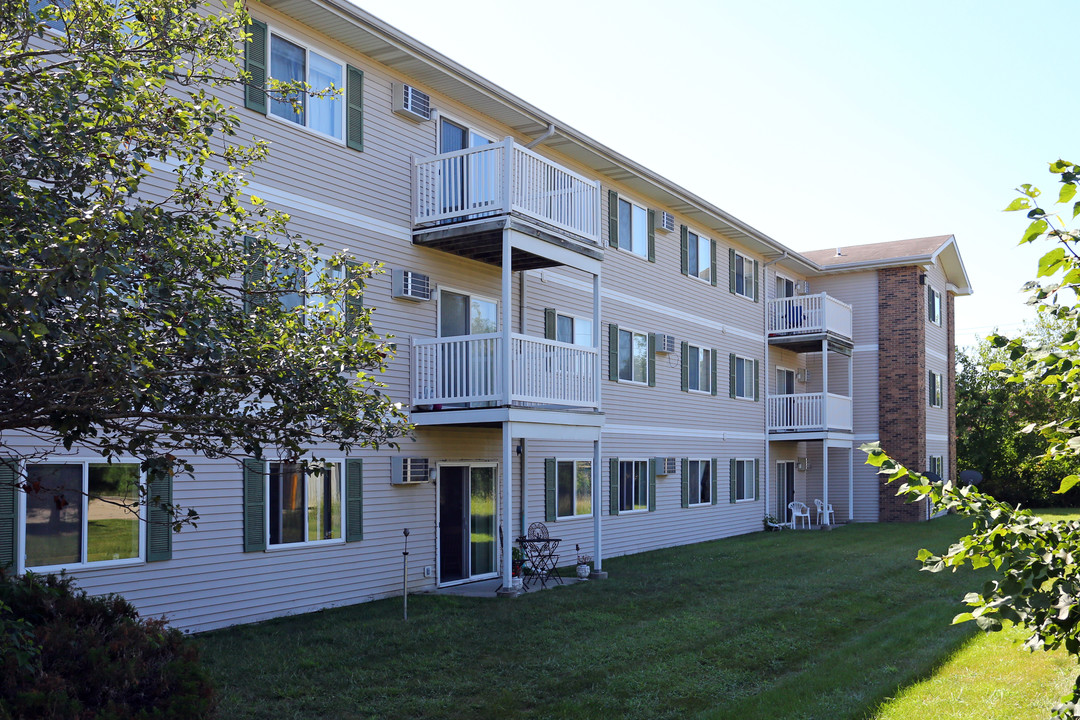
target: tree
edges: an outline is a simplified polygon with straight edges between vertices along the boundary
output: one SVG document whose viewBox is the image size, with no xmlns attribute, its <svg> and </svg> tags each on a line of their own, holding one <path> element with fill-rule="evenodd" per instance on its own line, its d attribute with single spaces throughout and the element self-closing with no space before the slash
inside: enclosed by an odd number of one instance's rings
<svg viewBox="0 0 1080 720">
<path fill-rule="evenodd" d="M 1053 493 L 1063 476 L 1080 470 L 1080 460 L 1067 456 L 1044 457 L 1049 442 L 1033 429 L 1053 420 L 1056 403 L 1048 386 L 1030 380 L 1009 383 L 1009 378 L 1020 369 L 1009 357 L 1004 348 L 997 347 L 988 339 L 983 339 L 974 347 L 958 351 L 958 370 L 956 383 L 957 445 L 958 469 L 975 469 L 984 475 L 982 490 L 1002 501 L 1029 506 L 1065 505 L 1069 500 Z M 1022 335 L 1026 342 L 1050 343 L 1059 339 L 1065 330 L 1055 321 L 1044 317 L 1026 327 Z"/>
<path fill-rule="evenodd" d="M 913 499 L 928 498 L 937 506 L 972 518 L 972 531 L 940 555 L 924 549 L 918 554 L 925 570 L 936 572 L 963 567 L 993 568 L 1000 573 L 963 598 L 972 611 L 957 615 L 953 623 L 975 621 L 985 632 L 1001 630 L 1003 620 L 1017 623 L 1030 632 L 1025 647 L 1032 650 L 1063 648 L 1080 661 L 1080 521 L 1049 521 L 996 499 L 972 486 L 960 486 L 952 482 L 934 483 L 891 460 L 876 443 L 862 446 L 869 456 L 867 462 L 880 467 L 889 482 L 903 481 L 897 492 Z M 1075 459 L 1080 453 L 1080 303 L 1080 256 L 1077 252 L 1080 230 L 1069 229 L 1058 213 L 1050 214 L 1039 205 L 1040 189 L 1026 183 L 1006 211 L 1026 211 L 1030 223 L 1021 240 L 1021 245 L 1043 238 L 1054 246 L 1040 259 L 1036 279 L 1025 286 L 1038 313 L 1062 332 L 1010 339 L 995 334 L 990 341 L 1006 358 L 988 366 L 994 371 L 1013 370 L 1008 382 L 1019 384 L 1032 383 L 1046 388 L 1053 405 L 1050 418 L 1029 430 L 1038 433 L 1046 443 L 1045 457 Z M 1057 201 L 1069 218 L 1080 216 L 1080 201 L 1076 201 L 1080 171 L 1079 165 L 1060 160 L 1049 165 L 1060 184 Z M 1069 694 L 1054 707 L 1055 718 L 1080 718 L 1080 676 Z M 1080 482 L 1080 474 L 1065 476 L 1056 492 L 1064 493 Z"/>
<path fill-rule="evenodd" d="M 361 303 L 363 283 L 377 268 L 342 253 L 320 261 L 319 247 L 288 231 L 286 215 L 243 193 L 247 175 L 269 153 L 266 143 L 240 136 L 240 119 L 219 99 L 223 89 L 246 82 L 237 60 L 248 18 L 241 0 L 230 0 L 215 12 L 197 0 L 74 0 L 55 6 L 17 0 L 0 11 L 0 458 L 34 457 L 23 440 L 28 436 L 45 452 L 79 445 L 109 458 L 121 455 L 140 457 L 149 473 L 191 471 L 190 456 L 250 457 L 273 451 L 288 459 L 303 459 L 315 445 L 330 444 L 342 451 L 392 442 L 408 430 L 400 407 L 382 392 L 377 377 L 390 357 L 390 346 L 372 331 L 370 313 Z M 266 91 L 292 98 L 303 92 L 337 93 L 337 89 L 271 84 Z"/>
</svg>

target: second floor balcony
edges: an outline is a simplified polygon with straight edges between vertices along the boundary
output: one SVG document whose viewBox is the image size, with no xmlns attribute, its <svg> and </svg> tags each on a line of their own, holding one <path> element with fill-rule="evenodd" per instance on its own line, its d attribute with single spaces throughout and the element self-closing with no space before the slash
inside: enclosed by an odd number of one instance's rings
<svg viewBox="0 0 1080 720">
<path fill-rule="evenodd" d="M 512 216 L 531 221 L 550 233 L 595 246 L 600 244 L 600 185 L 516 143 L 509 137 L 502 141 L 415 160 L 413 170 L 413 193 L 414 225 L 418 228 L 440 226 L 501 216 Z"/>
<path fill-rule="evenodd" d="M 838 431 L 851 431 L 853 426 L 852 419 L 852 398 L 838 394 L 817 392 L 811 393 L 776 395 L 767 397 L 767 425 L 769 433 L 796 433 Z"/>
<path fill-rule="evenodd" d="M 504 337 L 501 332 L 440 338 L 414 338 L 412 342 L 412 404 L 419 409 L 432 410 L 454 409 L 481 405 L 498 406 L 556 407 L 595 411 L 599 406 L 599 352 L 593 348 L 518 334 L 511 334 L 509 354 L 509 382 L 504 382 L 507 365 L 504 350 Z"/>
<path fill-rule="evenodd" d="M 851 306 L 825 293 L 774 299 L 770 301 L 767 310 L 767 330 L 770 343 L 782 345 L 796 345 L 812 338 L 816 339 L 827 338 L 850 342 L 852 337 L 852 310 Z M 806 346 L 809 351 L 820 348 L 819 344 Z M 792 347 L 798 352 L 800 347 Z"/>
</svg>

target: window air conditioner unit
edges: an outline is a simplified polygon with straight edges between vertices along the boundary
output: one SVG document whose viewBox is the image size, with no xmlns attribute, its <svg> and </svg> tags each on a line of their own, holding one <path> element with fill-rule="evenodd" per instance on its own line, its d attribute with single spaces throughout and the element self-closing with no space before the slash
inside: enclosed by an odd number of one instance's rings
<svg viewBox="0 0 1080 720">
<path fill-rule="evenodd" d="M 666 211 L 661 211 L 660 218 L 659 229 L 668 232 L 674 232 L 675 228 L 675 220 L 674 216 Z"/>
<path fill-rule="evenodd" d="M 800 369 L 796 371 L 796 378 L 797 382 L 804 383 L 808 382 L 809 377 L 809 372 L 805 369 Z"/>
<path fill-rule="evenodd" d="M 429 276 L 408 270 L 397 268 L 392 270 L 392 298 L 406 299 L 418 301 L 426 301 L 431 299 L 431 285 Z"/>
<path fill-rule="evenodd" d="M 673 335 L 665 334 L 658 334 L 656 337 L 656 351 L 660 353 L 672 353 L 676 351 L 676 339 Z"/>
<path fill-rule="evenodd" d="M 796 295 L 810 295 L 810 286 L 808 281 L 804 281 L 802 282 L 795 282 Z"/>
<path fill-rule="evenodd" d="M 430 464 L 428 458 L 413 458 L 391 457 L 392 466 L 391 483 L 397 485 L 425 483 L 431 481 L 430 470 Z"/>
<path fill-rule="evenodd" d="M 431 120 L 431 111 L 430 96 L 410 85 L 402 83 L 393 83 L 393 112 L 418 122 Z"/>
<path fill-rule="evenodd" d="M 676 473 L 677 463 L 677 458 L 673 457 L 658 457 L 654 459 L 657 475 L 671 475 Z"/>
</svg>

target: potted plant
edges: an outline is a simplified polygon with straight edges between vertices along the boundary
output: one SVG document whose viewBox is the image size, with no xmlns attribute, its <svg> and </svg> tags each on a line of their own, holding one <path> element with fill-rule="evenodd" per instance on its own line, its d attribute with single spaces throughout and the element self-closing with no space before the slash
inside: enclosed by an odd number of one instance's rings
<svg viewBox="0 0 1080 720">
<path fill-rule="evenodd" d="M 525 559 L 523 551 L 517 547 L 512 547 L 512 588 L 521 590 L 523 582 L 523 564 Z"/>
<path fill-rule="evenodd" d="M 579 543 L 575 547 L 577 555 L 577 559 L 576 572 L 578 579 L 584 580 L 588 578 L 591 572 L 591 563 L 593 559 L 591 555 L 581 553 Z"/>
<path fill-rule="evenodd" d="M 772 515 L 765 515 L 763 520 L 764 520 L 765 531 L 779 531 L 785 527 L 788 527 L 786 523 L 780 519 Z"/>
</svg>

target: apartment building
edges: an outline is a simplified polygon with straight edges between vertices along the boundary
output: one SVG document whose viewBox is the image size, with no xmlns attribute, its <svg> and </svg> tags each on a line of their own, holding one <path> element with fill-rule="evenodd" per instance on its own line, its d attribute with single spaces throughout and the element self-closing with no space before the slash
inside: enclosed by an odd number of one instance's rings
<svg viewBox="0 0 1080 720">
<path fill-rule="evenodd" d="M 148 615 L 166 614 L 177 627 L 201 630 L 400 594 L 403 529 L 409 529 L 410 587 L 422 590 L 500 576 L 509 587 L 511 542 L 534 521 L 545 521 L 571 563 L 575 544 L 593 556 L 600 575 L 605 558 L 761 530 L 764 515 L 784 515 L 789 501 L 831 503 L 837 522 L 924 519 L 929 510 L 895 503 L 858 456 L 857 444 L 874 438 L 908 464 L 954 473 L 953 298 L 971 290 L 952 237 L 873 244 L 800 254 L 715 206 L 560 122 L 343 0 L 270 0 L 249 5 L 255 22 L 245 56 L 252 75 L 343 86 L 342 100 L 311 100 L 304 114 L 255 90 L 225 98 L 241 112 L 246 131 L 271 142 L 271 153 L 250 191 L 292 215 L 291 226 L 309 238 L 388 267 L 364 292 L 378 331 L 397 338 L 387 391 L 409 408 L 416 433 L 398 450 L 335 458 L 328 448 L 329 472 L 306 479 L 284 463 L 194 460 L 196 474 L 170 489 L 177 504 L 198 508 L 203 521 L 162 543 L 134 521 L 129 551 L 103 558 L 88 551 L 90 505 L 63 521 L 84 539 L 81 546 L 58 552 L 44 509 L 20 492 L 13 495 L 12 564 L 20 571 L 67 570 L 90 592 L 120 592 Z M 76 452 L 24 467 L 23 472 L 65 472 L 88 488 L 109 483 L 94 459 Z"/>
</svg>

